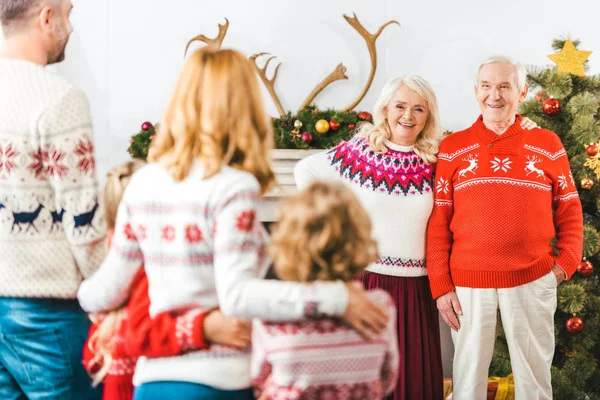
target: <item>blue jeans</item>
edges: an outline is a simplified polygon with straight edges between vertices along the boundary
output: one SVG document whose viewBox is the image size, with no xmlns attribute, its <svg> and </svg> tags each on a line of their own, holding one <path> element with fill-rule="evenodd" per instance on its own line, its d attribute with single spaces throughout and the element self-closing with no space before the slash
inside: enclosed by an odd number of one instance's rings
<svg viewBox="0 0 600 400">
<path fill-rule="evenodd" d="M 89 327 L 89 320 L 76 300 L 36 299 L 0 298 L 0 399 L 5 400 L 27 399 L 36 400 L 95 400 L 101 398 L 101 390 L 91 388 L 91 381 L 82 364 L 82 351 Z"/>
<path fill-rule="evenodd" d="M 253 400 L 254 398 L 251 389 L 236 390 L 230 391 L 221 390 L 197 383 L 163 381 L 161 382 L 155 382 L 145 383 L 135 389 L 134 400 L 164 400 L 168 399 L 187 400 Z"/>
</svg>

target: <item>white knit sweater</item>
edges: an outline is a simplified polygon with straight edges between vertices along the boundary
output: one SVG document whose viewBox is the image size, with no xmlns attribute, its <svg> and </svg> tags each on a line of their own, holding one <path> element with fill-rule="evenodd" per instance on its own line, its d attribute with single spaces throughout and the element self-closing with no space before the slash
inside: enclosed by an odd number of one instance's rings
<svg viewBox="0 0 600 400">
<path fill-rule="evenodd" d="M 131 282 L 143 262 L 149 281 L 150 311 L 152 315 L 165 311 L 180 311 L 196 307 L 220 307 L 225 314 L 248 318 L 255 317 L 270 320 L 293 319 L 302 317 L 314 310 L 327 315 L 341 315 L 346 308 L 348 295 L 343 283 L 317 283 L 309 285 L 258 279 L 268 265 L 264 252 L 266 233 L 256 216 L 260 192 L 258 183 L 252 175 L 227 167 L 209 179 L 203 179 L 204 169 L 197 161 L 187 179 L 176 183 L 165 169 L 157 164 L 149 164 L 134 174 L 120 204 L 115 231 L 109 255 L 96 274 L 81 285 L 78 297 L 83 308 L 91 312 L 111 309 L 119 306 L 127 299 Z M 250 354 L 213 345 L 209 350 L 163 359 L 141 359 L 136 368 L 135 383 L 171 380 L 201 383 L 224 389 L 242 389 L 250 386 Z"/>
<path fill-rule="evenodd" d="M 343 142 L 331 150 L 315 154 L 304 159 L 296 165 L 294 174 L 297 186 L 301 189 L 314 180 L 337 181 L 345 183 L 357 196 L 368 213 L 373 223 L 373 235 L 378 243 L 380 259 L 368 266 L 367 271 L 388 275 L 410 277 L 425 276 L 425 242 L 427 223 L 433 207 L 433 196 L 432 183 L 434 166 L 426 164 L 414 151 L 413 147 L 398 146 L 388 141 L 384 142 L 388 149 L 386 154 L 378 154 L 371 151 L 366 139 L 355 137 L 347 142 Z"/>
<path fill-rule="evenodd" d="M 75 298 L 81 279 L 91 275 L 102 261 L 105 255 L 104 237 L 106 231 L 102 212 L 98 208 L 98 197 L 90 110 L 85 94 L 63 79 L 48 72 L 41 66 L 25 61 L 0 58 L 0 296 L 42 298 Z"/>
</svg>

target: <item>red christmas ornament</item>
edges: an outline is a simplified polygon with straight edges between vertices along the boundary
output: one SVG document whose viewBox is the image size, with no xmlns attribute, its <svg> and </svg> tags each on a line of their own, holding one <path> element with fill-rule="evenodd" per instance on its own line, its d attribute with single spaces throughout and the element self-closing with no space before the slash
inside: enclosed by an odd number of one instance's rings
<svg viewBox="0 0 600 400">
<path fill-rule="evenodd" d="M 591 144 L 586 148 L 586 152 L 589 157 L 593 157 L 597 155 L 598 153 L 598 148 L 595 144 Z"/>
<path fill-rule="evenodd" d="M 555 115 L 559 113 L 561 109 L 561 105 L 559 101 L 558 100 L 553 98 L 549 98 L 543 102 L 543 112 L 548 115 L 551 116 Z"/>
<path fill-rule="evenodd" d="M 329 121 L 330 130 L 334 131 L 337 131 L 340 127 L 340 123 L 337 122 L 333 120 Z"/>
<path fill-rule="evenodd" d="M 147 121 L 141 125 L 141 129 L 144 131 L 146 131 L 152 128 L 153 126 L 153 124 Z"/>
<path fill-rule="evenodd" d="M 580 334 L 584 327 L 584 323 L 582 319 L 578 317 L 573 317 L 569 319 L 565 322 L 566 329 L 571 335 L 575 335 Z"/>
<path fill-rule="evenodd" d="M 303 132 L 301 136 L 301 140 L 307 143 L 308 143 L 312 142 L 313 138 L 312 134 L 308 132 Z"/>
<path fill-rule="evenodd" d="M 584 260 L 578 265 L 577 270 L 578 275 L 584 278 L 587 278 L 593 275 L 594 267 L 593 265 L 590 261 L 586 260 Z"/>
<path fill-rule="evenodd" d="M 372 119 L 372 116 L 369 112 L 363 111 L 358 114 L 358 118 L 362 120 L 368 120 Z"/>
<path fill-rule="evenodd" d="M 351 123 L 348 125 L 349 129 L 354 129 L 355 128 L 355 124 L 353 123 Z"/>
</svg>

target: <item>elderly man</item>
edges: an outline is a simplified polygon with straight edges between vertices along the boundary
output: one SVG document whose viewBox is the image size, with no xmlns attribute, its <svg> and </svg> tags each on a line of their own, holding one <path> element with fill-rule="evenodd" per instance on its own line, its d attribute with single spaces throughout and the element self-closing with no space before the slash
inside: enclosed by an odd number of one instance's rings
<svg viewBox="0 0 600 400">
<path fill-rule="evenodd" d="M 91 275 L 103 260 L 105 231 L 102 214 L 99 210 L 89 106 L 85 95 L 67 81 L 44 70 L 46 65 L 62 61 L 71 29 L 69 17 L 72 6 L 70 0 L 0 0 L 0 21 L 5 39 L 0 52 L 0 399 L 99 399 L 99 391 L 91 389 L 89 378 L 81 363 L 81 352 L 87 335 L 88 319 L 76 300 L 77 290 L 83 278 Z"/>
<path fill-rule="evenodd" d="M 475 84 L 475 92 L 482 114 L 470 128 L 450 135 L 441 144 L 436 180 L 434 209 L 428 225 L 427 267 L 431 290 L 443 319 L 451 327 L 455 348 L 453 371 L 454 398 L 460 400 L 478 400 L 486 398 L 488 371 L 493 352 L 498 309 L 507 338 L 515 381 L 516 398 L 522 400 L 552 399 L 550 368 L 555 347 L 553 319 L 557 303 L 557 285 L 572 275 L 581 259 L 583 236 L 583 219 L 581 205 L 563 145 L 555 133 L 543 129 L 523 130 L 520 126 L 521 115 L 515 114 L 519 103 L 525 99 L 528 89 L 524 67 L 506 57 L 495 57 L 487 60 L 479 67 Z M 556 236 L 556 253 L 549 243 Z"/>
</svg>

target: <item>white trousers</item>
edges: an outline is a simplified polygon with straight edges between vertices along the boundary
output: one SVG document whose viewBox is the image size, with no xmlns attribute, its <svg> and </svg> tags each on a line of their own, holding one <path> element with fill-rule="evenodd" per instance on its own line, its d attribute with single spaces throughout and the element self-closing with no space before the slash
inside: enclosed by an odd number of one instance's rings
<svg viewBox="0 0 600 400">
<path fill-rule="evenodd" d="M 552 391 L 550 370 L 555 347 L 554 330 L 554 316 L 557 305 L 557 286 L 554 273 L 550 273 L 530 283 L 511 288 L 499 289 L 486 289 L 457 287 L 456 292 L 464 315 L 459 316 L 460 328 L 458 332 L 452 331 L 455 350 L 453 365 L 453 400 L 479 400 L 486 399 L 489 367 L 492 358 L 497 328 L 497 314 L 499 310 L 508 345 L 515 385 L 516 400 L 531 400 L 552 399 Z"/>
</svg>

